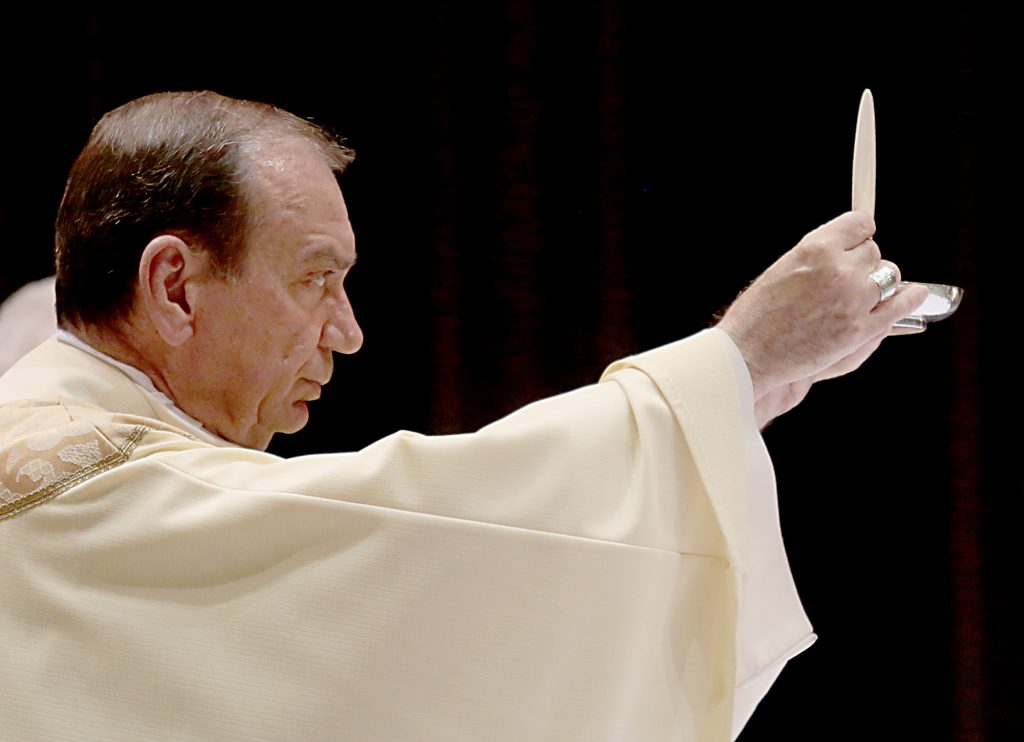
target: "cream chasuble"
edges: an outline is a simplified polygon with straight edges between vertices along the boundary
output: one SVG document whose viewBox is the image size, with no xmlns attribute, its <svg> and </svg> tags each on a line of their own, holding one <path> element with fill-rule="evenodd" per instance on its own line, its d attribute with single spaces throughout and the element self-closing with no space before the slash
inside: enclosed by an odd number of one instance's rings
<svg viewBox="0 0 1024 742">
<path fill-rule="evenodd" d="M 114 366 L 68 344 L 48 340 L 0 379 L 0 634 L 2 638 L 0 740 L 289 740 L 551 742 L 727 740 L 739 730 L 786 660 L 814 641 L 783 552 L 771 466 L 754 421 L 750 379 L 729 337 L 715 330 L 615 363 L 598 384 L 531 405 L 473 434 L 435 437 L 399 432 L 358 452 L 284 459 L 227 444 L 185 420 Z"/>
</svg>

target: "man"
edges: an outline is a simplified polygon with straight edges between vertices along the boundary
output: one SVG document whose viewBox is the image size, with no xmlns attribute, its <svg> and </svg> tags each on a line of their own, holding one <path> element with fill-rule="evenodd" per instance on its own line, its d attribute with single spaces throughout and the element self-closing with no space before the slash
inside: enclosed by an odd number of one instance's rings
<svg viewBox="0 0 1024 742">
<path fill-rule="evenodd" d="M 356 258 L 354 237 L 336 179 L 352 154 L 305 121 L 267 106 L 201 93 L 155 95 L 126 104 L 101 120 L 72 170 L 57 221 L 59 338 L 41 346 L 0 379 L 0 620 L 4 646 L 0 686 L 7 702 L 0 737 L 13 739 L 712 740 L 734 737 L 787 660 L 813 641 L 782 550 L 771 470 L 757 427 L 801 401 L 813 381 L 854 369 L 924 297 L 910 287 L 880 302 L 899 273 L 881 260 L 867 215 L 847 213 L 810 234 L 744 292 L 714 330 L 614 364 L 599 384 L 534 404 L 471 435 L 432 438 L 400 432 L 357 453 L 283 459 L 261 453 L 274 433 L 300 429 L 332 372 L 332 352 L 357 352 L 363 339 L 343 283 Z"/>
</svg>

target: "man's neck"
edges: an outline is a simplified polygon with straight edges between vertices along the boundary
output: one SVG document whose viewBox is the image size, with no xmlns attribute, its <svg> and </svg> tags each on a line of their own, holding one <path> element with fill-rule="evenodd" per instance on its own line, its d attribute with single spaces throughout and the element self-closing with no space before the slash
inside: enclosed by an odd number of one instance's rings
<svg viewBox="0 0 1024 742">
<path fill-rule="evenodd" d="M 62 342 L 71 345 L 116 367 L 130 379 L 152 395 L 155 401 L 169 409 L 173 419 L 185 422 L 186 426 L 210 436 L 220 443 L 228 443 L 236 445 L 206 427 L 204 423 L 183 410 L 169 394 L 154 383 L 154 379 L 161 377 L 152 373 L 148 374 L 134 363 L 129 362 L 129 358 L 137 359 L 142 357 L 138 352 L 121 352 L 120 356 L 115 355 L 117 349 L 123 349 L 125 343 L 107 342 L 102 345 L 95 341 L 98 333 L 82 332 L 80 328 L 72 328 L 62 326 L 57 328 L 57 339 Z"/>
<path fill-rule="evenodd" d="M 159 365 L 150 360 L 149 355 L 140 350 L 135 344 L 127 340 L 134 328 L 128 327 L 115 328 L 92 324 L 81 323 L 77 324 L 61 323 L 59 329 L 70 334 L 94 350 L 118 362 L 129 366 L 143 374 L 149 379 L 155 389 L 165 395 L 173 404 L 177 403 L 163 375 L 159 369 Z"/>
</svg>

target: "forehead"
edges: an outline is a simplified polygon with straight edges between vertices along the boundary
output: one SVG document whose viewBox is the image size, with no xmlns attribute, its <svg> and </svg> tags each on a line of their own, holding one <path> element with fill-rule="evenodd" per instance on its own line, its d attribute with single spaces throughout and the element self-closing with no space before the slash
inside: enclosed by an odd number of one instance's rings
<svg viewBox="0 0 1024 742">
<path fill-rule="evenodd" d="M 287 141 L 255 147 L 249 153 L 251 160 L 249 175 L 244 186 L 249 217 L 246 244 L 246 260 L 270 260 L 285 269 L 299 262 L 327 260 L 349 265 L 355 258 L 355 242 L 346 206 L 334 173 L 312 145 L 301 141 Z"/>
</svg>

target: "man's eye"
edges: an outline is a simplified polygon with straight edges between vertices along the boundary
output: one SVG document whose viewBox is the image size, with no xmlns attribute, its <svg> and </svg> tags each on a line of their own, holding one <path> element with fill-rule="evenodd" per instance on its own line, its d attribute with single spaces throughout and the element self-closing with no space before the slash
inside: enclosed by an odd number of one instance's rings
<svg viewBox="0 0 1024 742">
<path fill-rule="evenodd" d="M 307 280 L 313 284 L 321 288 L 326 286 L 327 279 L 329 274 L 326 272 L 314 274 Z"/>
</svg>

